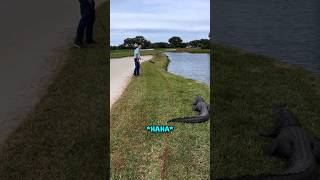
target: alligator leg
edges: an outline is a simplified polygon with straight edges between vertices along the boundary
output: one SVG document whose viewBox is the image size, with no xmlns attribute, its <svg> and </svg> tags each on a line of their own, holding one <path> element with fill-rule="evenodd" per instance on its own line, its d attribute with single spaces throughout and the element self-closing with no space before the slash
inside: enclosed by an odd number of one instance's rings
<svg viewBox="0 0 320 180">
<path fill-rule="evenodd" d="M 195 111 L 196 111 L 196 105 L 192 105 L 192 110 Z"/>
<path fill-rule="evenodd" d="M 294 150 L 293 147 L 293 143 L 289 141 L 285 138 L 280 135 L 280 136 L 275 139 L 277 141 L 277 145 L 276 154 L 279 156 L 287 158 L 291 157 Z"/>
<path fill-rule="evenodd" d="M 265 150 L 265 153 L 270 156 L 271 156 L 275 155 L 277 148 L 278 144 L 276 140 L 272 140 L 271 144 L 269 144 Z"/>
<path fill-rule="evenodd" d="M 199 105 L 199 102 L 196 106 L 195 104 L 192 108 L 194 112 L 195 111 L 200 112 L 201 110 L 201 105 Z"/>
<path fill-rule="evenodd" d="M 266 154 L 272 156 L 276 155 L 284 157 L 290 157 L 293 151 L 292 144 L 285 139 L 280 137 L 273 139 L 271 144 L 267 147 L 266 152 Z"/>
</svg>

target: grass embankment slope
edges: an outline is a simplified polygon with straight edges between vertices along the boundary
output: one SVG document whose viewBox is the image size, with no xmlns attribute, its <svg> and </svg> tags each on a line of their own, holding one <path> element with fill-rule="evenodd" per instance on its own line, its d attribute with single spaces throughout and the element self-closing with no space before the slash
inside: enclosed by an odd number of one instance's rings
<svg viewBox="0 0 320 180">
<path fill-rule="evenodd" d="M 283 102 L 287 104 L 301 122 L 304 128 L 320 138 L 320 80 L 319 76 L 313 74 L 299 67 L 282 63 L 269 58 L 252 54 L 225 46 L 213 45 L 214 58 L 213 79 L 214 84 L 213 89 L 213 127 L 215 137 L 212 142 L 213 155 L 212 164 L 214 177 L 243 175 L 248 174 L 256 175 L 260 173 L 277 172 L 282 168 L 284 162 L 276 158 L 265 156 L 263 152 L 263 147 L 271 142 L 269 139 L 265 139 L 259 136 L 259 132 L 271 126 L 272 122 L 271 112 L 274 104 Z"/>
<path fill-rule="evenodd" d="M 9 138 L 1 149 L 0 154 L 0 179 L 44 179 L 48 180 L 67 179 L 81 179 L 85 180 L 92 179 L 104 179 L 106 175 L 105 168 L 108 162 L 106 158 L 107 136 L 108 102 L 109 98 L 108 95 L 109 69 L 106 51 L 108 38 L 105 32 L 108 18 L 106 10 L 107 3 L 101 6 L 98 10 L 97 21 L 95 29 L 96 40 L 102 44 L 84 49 L 76 49 L 70 48 L 63 66 L 59 71 L 53 81 L 49 86 L 46 94 L 34 110 L 29 115 L 24 122 Z"/>
<path fill-rule="evenodd" d="M 141 54 L 142 56 L 147 55 L 155 55 L 159 53 L 160 52 L 164 52 L 168 51 L 173 52 L 181 52 L 198 53 L 210 53 L 210 49 L 191 48 L 176 48 L 178 49 L 170 48 L 159 48 L 152 50 L 148 50 L 146 51 L 142 49 Z M 111 50 L 110 58 L 117 58 L 133 56 L 133 50 L 131 49 L 123 49 L 121 50 Z"/>
<path fill-rule="evenodd" d="M 185 79 L 169 73 L 165 70 L 168 63 L 168 60 L 166 56 L 159 54 L 154 56 L 152 60 L 154 63 L 148 62 L 142 63 L 142 72 L 140 77 L 132 79 L 121 98 L 113 105 L 111 112 L 111 120 L 110 124 L 111 128 L 111 175 L 112 179 L 208 179 L 209 173 L 209 152 L 210 142 L 209 122 L 198 124 L 175 124 L 177 128 L 170 134 L 152 134 L 143 129 L 147 125 L 167 125 L 166 121 L 171 118 L 189 116 L 195 115 L 192 111 L 191 105 L 196 95 L 201 95 L 209 102 L 209 87 L 204 84 L 197 83 L 193 80 Z"/>
</svg>

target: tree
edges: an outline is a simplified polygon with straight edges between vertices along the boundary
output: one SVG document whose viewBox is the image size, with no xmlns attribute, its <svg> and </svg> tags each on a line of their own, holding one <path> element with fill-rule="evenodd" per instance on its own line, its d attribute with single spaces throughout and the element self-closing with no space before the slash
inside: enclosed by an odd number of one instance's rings
<svg viewBox="0 0 320 180">
<path fill-rule="evenodd" d="M 142 36 L 137 36 L 134 38 L 126 38 L 124 41 L 123 45 L 128 48 L 134 48 L 134 45 L 138 43 L 142 43 L 144 48 L 149 48 L 151 43 L 151 42 L 147 40 Z"/>
<path fill-rule="evenodd" d="M 190 41 L 189 44 L 194 48 L 202 47 L 201 46 L 200 41 L 198 40 L 192 40 L 194 41 Z"/>
<path fill-rule="evenodd" d="M 182 46 L 182 42 L 183 42 L 181 38 L 176 36 L 172 37 L 167 41 L 171 44 L 171 47 L 176 48 L 178 48 Z"/>
<path fill-rule="evenodd" d="M 117 50 L 118 48 L 118 46 L 110 46 L 110 49 L 113 50 Z"/>
<path fill-rule="evenodd" d="M 123 46 L 127 48 L 133 48 L 135 43 L 135 42 L 134 38 L 126 38 L 124 41 Z"/>
<path fill-rule="evenodd" d="M 181 48 L 186 48 L 188 45 L 188 43 L 181 43 L 181 47 L 180 45 Z"/>
<path fill-rule="evenodd" d="M 171 45 L 165 42 L 155 42 L 157 43 L 152 43 L 151 46 L 151 48 L 169 48 L 170 46 Z"/>
<path fill-rule="evenodd" d="M 202 39 L 198 40 L 194 40 L 189 42 L 190 45 L 195 48 L 210 49 L 210 40 L 206 39 Z"/>
<path fill-rule="evenodd" d="M 143 44 L 143 47 L 146 48 L 150 48 L 151 42 L 143 37 L 144 36 L 136 36 L 134 39 L 135 43 L 139 43 Z"/>
<path fill-rule="evenodd" d="M 204 49 L 210 49 L 210 40 L 208 39 L 202 39 L 200 40 L 201 46 L 201 48 Z"/>
</svg>

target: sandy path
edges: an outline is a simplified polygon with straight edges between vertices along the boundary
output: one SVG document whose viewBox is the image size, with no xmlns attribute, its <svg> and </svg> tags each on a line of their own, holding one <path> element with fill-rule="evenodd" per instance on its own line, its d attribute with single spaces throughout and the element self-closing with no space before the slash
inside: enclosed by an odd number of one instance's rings
<svg viewBox="0 0 320 180">
<path fill-rule="evenodd" d="M 134 66 L 134 62 L 133 57 L 127 57 L 123 58 L 115 58 L 110 60 L 110 109 L 112 106 L 122 94 L 128 84 L 130 80 L 133 75 Z M 147 61 L 151 59 L 153 57 L 151 56 L 142 56 L 142 58 L 141 62 Z M 142 68 L 141 73 L 143 73 L 143 69 Z"/>
<path fill-rule="evenodd" d="M 0 20 L 1 24 L 0 33 L 0 80 L 1 84 L 0 93 L 0 143 L 1 145 L 8 135 L 17 128 L 28 112 L 39 102 L 41 94 L 41 90 L 53 74 L 53 70 L 61 61 L 60 50 L 65 49 L 68 43 L 72 42 L 80 15 L 80 9 L 78 0 L 29 0 L 25 1 L 15 0 L 1 2 L 0 9 Z M 105 0 L 97 0 L 97 6 Z"/>
</svg>

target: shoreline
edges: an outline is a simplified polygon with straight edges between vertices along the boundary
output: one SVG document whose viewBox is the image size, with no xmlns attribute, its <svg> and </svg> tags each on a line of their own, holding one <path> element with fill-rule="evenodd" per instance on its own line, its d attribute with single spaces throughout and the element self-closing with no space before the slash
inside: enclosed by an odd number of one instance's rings
<svg viewBox="0 0 320 180">
<path fill-rule="evenodd" d="M 254 52 L 244 49 L 240 47 L 236 47 L 228 44 L 227 43 L 213 42 L 213 46 L 217 46 L 221 47 L 235 51 L 242 52 L 244 53 L 253 55 L 259 57 L 263 59 L 265 59 L 269 60 L 274 61 L 285 66 L 294 66 L 294 67 L 299 69 L 301 68 L 315 75 L 319 75 L 320 77 L 320 71 L 318 72 L 313 71 L 310 69 L 306 67 L 302 64 L 297 63 L 293 63 L 281 58 L 274 57 L 271 55 L 263 54 L 257 53 L 259 52 Z"/>
</svg>

